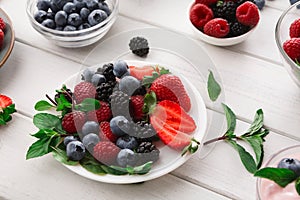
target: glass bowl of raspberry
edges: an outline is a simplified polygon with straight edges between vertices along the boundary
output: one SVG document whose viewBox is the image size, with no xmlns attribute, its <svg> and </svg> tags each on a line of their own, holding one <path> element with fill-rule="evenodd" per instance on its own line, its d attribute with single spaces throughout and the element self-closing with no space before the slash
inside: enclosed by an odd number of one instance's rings
<svg viewBox="0 0 300 200">
<path fill-rule="evenodd" d="M 299 87 L 300 85 L 300 63 L 299 65 L 300 59 L 300 27 L 300 11 L 297 7 L 299 8 L 300 2 L 297 2 L 284 11 L 278 20 L 275 30 L 275 37 L 276 43 L 280 53 L 284 67 L 285 67 L 292 78 Z"/>
<path fill-rule="evenodd" d="M 248 0 L 230 1 L 204 0 L 194 0 L 188 8 L 189 23 L 195 34 L 198 38 L 207 43 L 218 46 L 229 46 L 237 44 L 242 42 L 246 40 L 254 31 L 258 26 L 260 20 L 259 9 L 255 4 Z"/>
<path fill-rule="evenodd" d="M 30 20 L 32 27 L 42 35 L 56 45 L 69 48 L 80 47 L 86 46 L 94 43 L 101 39 L 110 29 L 116 20 L 118 15 L 119 0 L 115 0 L 62 0 L 27 0 L 27 14 Z"/>
</svg>

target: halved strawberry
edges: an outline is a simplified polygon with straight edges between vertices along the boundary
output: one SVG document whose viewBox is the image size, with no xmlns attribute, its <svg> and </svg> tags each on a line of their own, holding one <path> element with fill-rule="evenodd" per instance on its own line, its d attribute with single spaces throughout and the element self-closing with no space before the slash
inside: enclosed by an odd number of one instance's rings
<svg viewBox="0 0 300 200">
<path fill-rule="evenodd" d="M 3 109 L 9 106 L 13 103 L 11 98 L 7 97 L 9 96 L 1 95 L 0 93 L 0 109 Z"/>
<path fill-rule="evenodd" d="M 137 66 L 129 66 L 130 71 L 130 75 L 138 79 L 138 80 L 142 80 L 144 77 L 145 76 L 151 76 L 152 74 L 153 71 L 154 73 L 154 68 L 151 66 L 135 67 Z"/>
</svg>

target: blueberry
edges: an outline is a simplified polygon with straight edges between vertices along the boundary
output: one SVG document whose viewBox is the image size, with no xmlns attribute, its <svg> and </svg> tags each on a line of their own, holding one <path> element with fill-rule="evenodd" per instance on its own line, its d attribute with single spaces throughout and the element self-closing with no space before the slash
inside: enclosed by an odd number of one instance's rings
<svg viewBox="0 0 300 200">
<path fill-rule="evenodd" d="M 55 13 L 59 11 L 60 9 L 57 5 L 52 2 L 50 4 L 50 8 L 53 13 Z"/>
<path fill-rule="evenodd" d="M 46 27 L 51 29 L 55 29 L 56 27 L 54 20 L 50 19 L 45 19 L 41 24 Z"/>
<path fill-rule="evenodd" d="M 57 25 L 58 26 L 65 26 L 67 24 L 67 20 L 68 16 L 66 12 L 64 11 L 58 11 L 55 15 L 55 22 Z"/>
<path fill-rule="evenodd" d="M 58 10 L 62 10 L 64 5 L 68 2 L 72 2 L 72 0 L 52 0 L 52 4 L 58 6 L 56 7 L 60 9 Z"/>
<path fill-rule="evenodd" d="M 56 30 L 61 31 L 63 31 L 64 27 L 58 26 L 54 29 Z"/>
<path fill-rule="evenodd" d="M 47 14 L 47 18 L 50 19 L 54 20 L 55 14 L 52 12 L 48 12 Z"/>
<path fill-rule="evenodd" d="M 111 11 L 107 4 L 104 2 L 99 2 L 98 6 L 99 4 L 99 9 L 103 10 L 104 11 L 105 11 L 108 16 L 111 14 Z"/>
<path fill-rule="evenodd" d="M 49 7 L 50 9 L 50 4 L 51 4 L 49 0 L 38 0 L 37 5 L 38 10 L 41 10 L 48 11 Z"/>
<path fill-rule="evenodd" d="M 128 134 L 129 126 L 129 121 L 123 116 L 117 116 L 113 118 L 112 118 L 110 122 L 110 127 L 114 135 L 115 134 L 117 136 L 121 136 L 126 134 L 127 132 Z"/>
<path fill-rule="evenodd" d="M 129 95 L 130 97 L 141 85 L 140 81 L 135 78 L 136 77 L 130 76 L 126 76 L 122 78 L 119 83 L 119 89 L 123 92 Z"/>
<path fill-rule="evenodd" d="M 81 160 L 85 155 L 85 148 L 83 144 L 79 141 L 73 141 L 69 143 L 68 144 L 66 148 L 67 157 L 72 160 L 77 161 Z"/>
<path fill-rule="evenodd" d="M 86 121 L 82 127 L 82 131 L 81 131 L 83 135 L 84 136 L 85 136 L 90 133 L 100 134 L 99 133 L 99 124 L 97 122 L 93 121 L 87 121 L 87 123 Z"/>
<path fill-rule="evenodd" d="M 68 20 L 67 21 L 69 25 L 77 27 L 78 26 L 82 24 L 82 19 L 78 13 L 72 13 L 68 16 Z"/>
<path fill-rule="evenodd" d="M 88 19 L 88 21 L 91 26 L 93 26 L 100 23 L 106 19 L 107 17 L 106 11 L 105 13 L 103 10 L 98 9 L 93 11 L 89 14 Z"/>
<path fill-rule="evenodd" d="M 130 73 L 128 71 L 128 66 L 126 62 L 122 60 L 117 60 L 119 61 L 114 62 L 113 67 L 113 72 L 116 77 L 120 78 L 126 74 Z"/>
<path fill-rule="evenodd" d="M 105 83 L 106 81 L 106 79 L 104 75 L 98 74 L 94 74 L 92 77 L 91 82 L 92 82 L 94 86 L 98 86 L 102 83 Z"/>
<path fill-rule="evenodd" d="M 300 161 L 296 159 L 290 158 L 285 158 L 283 159 L 282 159 L 279 163 L 277 167 L 280 168 L 284 168 L 289 169 L 293 171 L 299 176 L 300 176 Z"/>
<path fill-rule="evenodd" d="M 76 27 L 69 25 L 68 25 L 64 27 L 63 31 L 76 31 L 77 30 Z"/>
<path fill-rule="evenodd" d="M 254 2 L 257 6 L 259 9 L 260 10 L 262 10 L 265 5 L 265 0 L 254 0 Z"/>
<path fill-rule="evenodd" d="M 120 150 L 120 151 L 117 156 L 117 161 L 118 165 L 120 165 L 122 167 L 127 167 L 128 165 L 130 166 L 134 166 L 136 162 L 135 156 L 133 151 L 129 149 L 124 149 Z"/>
<path fill-rule="evenodd" d="M 93 152 L 93 149 L 96 144 L 100 141 L 99 136 L 94 133 L 89 133 L 89 134 L 83 137 L 82 142 L 85 147 L 88 151 Z"/>
<path fill-rule="evenodd" d="M 75 141 L 77 141 L 77 138 L 73 136 L 68 136 L 64 138 L 64 145 L 67 146 L 70 142 Z"/>
<path fill-rule="evenodd" d="M 135 149 L 138 145 L 138 143 L 135 137 L 127 135 L 123 135 L 125 136 L 122 136 L 117 139 L 116 144 L 119 148 L 124 149 L 131 149 L 131 150 Z"/>
<path fill-rule="evenodd" d="M 71 2 L 67 2 L 63 7 L 63 11 L 64 11 L 68 14 L 75 13 L 76 12 L 76 8 L 75 4 Z"/>
<path fill-rule="evenodd" d="M 78 11 L 85 7 L 86 7 L 86 3 L 85 0 L 73 0 L 74 5 L 75 3 L 76 8 Z"/>
<path fill-rule="evenodd" d="M 38 10 L 34 15 L 34 19 L 39 23 L 42 23 L 46 18 L 47 20 L 47 12 L 46 12 L 42 10 Z"/>
<path fill-rule="evenodd" d="M 78 30 L 81 30 L 86 29 L 91 27 L 90 24 L 86 23 L 81 24 L 78 28 Z"/>
<path fill-rule="evenodd" d="M 90 10 L 92 11 L 99 8 L 98 3 L 98 1 L 96 0 L 86 0 L 86 7 Z"/>
<path fill-rule="evenodd" d="M 83 20 L 87 20 L 88 17 L 90 13 L 90 10 L 84 7 L 84 9 L 83 7 L 80 11 L 80 16 L 81 16 Z"/>
<path fill-rule="evenodd" d="M 87 68 L 83 71 L 82 76 L 82 80 L 84 80 L 88 82 L 91 82 L 92 77 L 94 74 L 94 73 L 91 69 Z"/>
<path fill-rule="evenodd" d="M 290 0 L 290 4 L 292 5 L 298 2 L 300 0 Z M 300 9 L 300 5 L 297 5 L 297 8 Z"/>
</svg>

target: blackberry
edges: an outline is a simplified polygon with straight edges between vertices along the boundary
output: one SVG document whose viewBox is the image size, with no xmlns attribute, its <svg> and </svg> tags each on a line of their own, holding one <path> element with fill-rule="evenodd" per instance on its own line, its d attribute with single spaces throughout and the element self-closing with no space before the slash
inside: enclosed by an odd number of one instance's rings
<svg viewBox="0 0 300 200">
<path fill-rule="evenodd" d="M 102 83 L 96 88 L 97 94 L 96 99 L 107 102 L 109 102 L 109 98 L 110 96 L 113 92 L 114 88 L 116 84 L 116 82 L 108 81 L 109 82 Z"/>
<path fill-rule="evenodd" d="M 98 68 L 96 73 L 98 73 L 104 75 L 107 81 L 109 81 L 116 82 L 116 78 L 113 72 L 113 64 L 111 63 L 107 63 L 109 64 L 104 64 L 103 67 Z"/>
<path fill-rule="evenodd" d="M 246 26 L 242 24 L 237 21 L 233 21 L 235 22 L 231 22 L 229 23 L 230 27 L 230 29 L 229 36 L 227 37 L 232 37 L 239 36 L 249 31 L 250 29 L 250 27 L 248 26 Z"/>
<path fill-rule="evenodd" d="M 110 100 L 111 108 L 113 116 L 123 116 L 127 118 L 128 119 L 130 119 L 129 108 L 129 96 L 121 91 L 117 90 L 118 91 L 114 91 L 110 97 Z"/>
<path fill-rule="evenodd" d="M 224 1 L 220 1 L 212 8 L 214 15 L 215 18 L 222 18 L 227 20 L 228 21 L 233 21 L 236 17 L 236 13 L 237 3 L 233 2 L 234 1 L 230 1 L 222 2 Z"/>
<path fill-rule="evenodd" d="M 159 156 L 160 152 L 153 143 L 149 142 L 143 142 L 139 144 L 139 145 L 135 150 L 136 154 L 135 152 L 136 166 L 144 164 L 150 161 L 155 162 L 159 159 Z"/>
<path fill-rule="evenodd" d="M 141 121 L 136 123 L 132 121 L 130 121 L 129 124 L 130 129 L 128 133 L 127 134 L 131 136 L 133 136 L 139 139 L 145 139 L 149 138 L 149 139 L 154 137 L 155 135 L 156 137 L 156 132 L 152 126 L 152 125 L 146 122 Z"/>
<path fill-rule="evenodd" d="M 129 43 L 130 50 L 135 54 L 141 57 L 145 57 L 149 52 L 149 49 L 148 42 L 145 38 L 137 36 L 137 37 L 132 38 Z"/>
</svg>

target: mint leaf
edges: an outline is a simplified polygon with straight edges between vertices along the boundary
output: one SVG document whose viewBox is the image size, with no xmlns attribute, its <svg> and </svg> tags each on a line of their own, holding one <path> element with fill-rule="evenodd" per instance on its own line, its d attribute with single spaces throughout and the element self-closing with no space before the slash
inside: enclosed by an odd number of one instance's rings
<svg viewBox="0 0 300 200">
<path fill-rule="evenodd" d="M 108 174 L 117 175 L 124 175 L 128 174 L 128 171 L 123 169 L 123 168 L 115 166 L 114 167 L 110 167 L 105 165 L 101 165 L 102 169 Z"/>
<path fill-rule="evenodd" d="M 39 138 L 50 137 L 54 135 L 57 135 L 58 133 L 50 129 L 40 129 L 37 133 L 30 135 L 37 138 Z"/>
<path fill-rule="evenodd" d="M 95 174 L 102 175 L 107 174 L 107 172 L 102 168 L 102 164 L 95 159 L 92 155 L 87 152 L 86 153 L 85 157 L 81 160 L 80 161 L 80 165 L 88 171 L 89 171 Z"/>
<path fill-rule="evenodd" d="M 80 104 L 76 105 L 76 109 L 81 111 L 86 112 L 99 109 L 101 105 L 99 101 L 95 99 L 91 98 L 87 98 L 83 100 Z"/>
<path fill-rule="evenodd" d="M 295 183 L 295 187 L 298 194 L 300 195 L 300 178 L 298 177 Z"/>
<path fill-rule="evenodd" d="M 151 170 L 153 163 L 151 160 L 150 162 L 148 162 L 140 166 L 134 167 L 134 173 L 137 174 L 142 175 L 147 173 Z"/>
<path fill-rule="evenodd" d="M 49 145 L 51 143 L 52 137 L 43 137 L 31 145 L 28 150 L 26 155 L 26 159 L 29 159 L 42 156 L 49 153 L 50 152 Z"/>
<path fill-rule="evenodd" d="M 51 104 L 44 100 L 40 100 L 42 101 L 37 102 L 34 107 L 36 109 L 34 110 L 40 111 L 44 111 L 49 109 L 53 107 Z"/>
<path fill-rule="evenodd" d="M 207 88 L 209 96 L 212 101 L 216 101 L 219 96 L 221 92 L 221 88 L 219 84 L 215 79 L 212 71 L 210 71 L 207 84 Z"/>
<path fill-rule="evenodd" d="M 52 129 L 56 127 L 60 123 L 60 119 L 56 116 L 51 114 L 45 113 L 39 113 L 35 115 L 33 119 L 33 122 L 36 127 L 40 129 Z"/>
<path fill-rule="evenodd" d="M 79 162 L 78 161 L 74 161 L 70 160 L 69 159 L 67 156 L 66 152 L 58 148 L 51 147 L 53 148 L 53 149 L 52 153 L 54 158 L 58 161 L 64 164 L 74 166 L 79 164 Z"/>
<path fill-rule="evenodd" d="M 246 151 L 243 147 L 236 143 L 238 142 L 231 140 L 229 141 L 228 141 L 238 152 L 241 160 L 243 164 L 247 170 L 248 172 L 252 173 L 252 174 L 256 172 L 257 169 L 255 161 L 249 152 Z"/>
<path fill-rule="evenodd" d="M 248 134 L 246 135 L 249 135 L 253 134 L 260 130 L 263 126 L 263 122 L 264 118 L 262 109 L 260 109 L 256 111 L 256 116 L 255 114 L 254 120 L 246 134 L 244 134 L 244 135 Z"/>
<path fill-rule="evenodd" d="M 279 186 L 284 187 L 288 185 L 290 183 L 296 180 L 298 176 L 292 171 L 293 170 L 283 168 L 279 168 L 265 167 L 267 168 L 263 168 L 257 171 L 254 175 L 256 177 L 266 178 L 271 180 L 277 183 Z"/>
<path fill-rule="evenodd" d="M 250 136 L 252 137 L 243 138 L 242 136 L 242 139 L 250 144 L 254 151 L 256 158 L 256 162 L 257 168 L 261 168 L 260 167 L 262 163 L 263 157 L 263 142 L 262 138 L 261 138 L 257 136 Z"/>
<path fill-rule="evenodd" d="M 234 132 L 236 125 L 236 116 L 230 108 L 226 105 L 222 103 L 222 104 L 225 114 L 227 122 L 227 130 L 225 135 L 230 136 L 232 136 Z"/>
<path fill-rule="evenodd" d="M 60 111 L 67 112 L 72 108 L 72 104 L 67 100 L 64 94 L 60 94 L 59 97 L 60 98 L 55 98 L 56 102 L 57 102 L 57 106 L 56 111 Z"/>
</svg>

